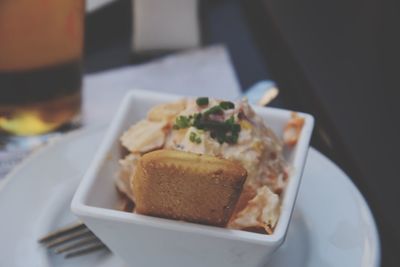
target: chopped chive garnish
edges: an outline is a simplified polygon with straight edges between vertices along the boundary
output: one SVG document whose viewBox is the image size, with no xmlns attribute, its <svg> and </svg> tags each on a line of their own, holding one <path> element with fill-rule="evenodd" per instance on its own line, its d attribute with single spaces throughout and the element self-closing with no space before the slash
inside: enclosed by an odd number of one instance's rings
<svg viewBox="0 0 400 267">
<path fill-rule="evenodd" d="M 201 139 L 195 132 L 191 132 L 189 136 L 189 140 L 194 143 L 199 144 L 201 143 Z"/>
<path fill-rule="evenodd" d="M 201 124 L 202 114 L 200 113 L 195 113 L 193 116 L 193 126 L 199 129 L 202 129 L 198 126 Z"/>
<path fill-rule="evenodd" d="M 223 112 L 222 108 L 219 106 L 214 106 L 212 107 L 206 111 L 204 113 L 205 117 L 206 116 L 213 114 L 222 114 Z"/>
<path fill-rule="evenodd" d="M 225 142 L 229 144 L 233 144 L 237 143 L 239 135 L 241 128 L 240 124 L 235 123 L 235 118 L 233 115 L 224 121 L 220 121 L 220 120 L 209 115 L 223 115 L 225 110 L 229 109 L 233 109 L 235 107 L 234 103 L 227 101 L 223 101 L 218 105 L 214 106 L 208 109 L 202 113 L 201 112 L 197 113 L 187 116 L 178 116 L 172 129 L 182 129 L 192 127 L 206 131 L 210 133 L 211 138 L 216 139 L 221 145 Z M 189 134 L 189 140 L 194 143 L 200 144 L 202 140 L 195 131 Z M 206 97 L 201 97 L 196 100 L 197 105 L 202 106 L 209 104 L 209 99 Z"/>
<path fill-rule="evenodd" d="M 235 107 L 234 103 L 233 103 L 229 101 L 222 101 L 222 103 L 221 101 L 219 105 L 222 109 L 226 110 L 230 109 L 234 109 Z"/>
<path fill-rule="evenodd" d="M 218 136 L 217 137 L 217 141 L 221 144 L 223 144 L 226 140 L 226 138 L 220 135 Z"/>
<path fill-rule="evenodd" d="M 232 144 L 237 143 L 238 139 L 238 133 L 232 133 L 232 135 L 229 135 L 225 136 L 225 141 L 228 143 Z"/>
<path fill-rule="evenodd" d="M 241 128 L 240 124 L 233 124 L 231 127 L 232 131 L 235 132 L 240 132 Z"/>
<path fill-rule="evenodd" d="M 234 116 L 232 116 L 224 122 L 226 122 L 226 123 L 230 125 L 234 124 Z"/>
<path fill-rule="evenodd" d="M 177 117 L 174 126 L 173 124 L 173 129 L 180 129 L 187 128 L 191 126 L 191 118 L 190 118 L 186 116 L 180 116 L 178 117 Z"/>
<path fill-rule="evenodd" d="M 200 97 L 196 99 L 196 104 L 199 106 L 205 106 L 209 104 L 209 98 L 207 97 Z"/>
</svg>

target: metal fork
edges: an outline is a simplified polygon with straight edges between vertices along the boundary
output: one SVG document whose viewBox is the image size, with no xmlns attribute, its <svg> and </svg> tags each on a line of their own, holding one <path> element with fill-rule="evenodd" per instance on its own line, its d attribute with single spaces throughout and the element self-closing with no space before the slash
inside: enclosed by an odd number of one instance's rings
<svg viewBox="0 0 400 267">
<path fill-rule="evenodd" d="M 68 226 L 61 228 L 42 237 L 37 241 L 53 251 L 57 254 L 64 254 L 64 258 L 70 258 L 88 254 L 100 250 L 109 250 L 82 222 L 78 222 Z"/>
</svg>

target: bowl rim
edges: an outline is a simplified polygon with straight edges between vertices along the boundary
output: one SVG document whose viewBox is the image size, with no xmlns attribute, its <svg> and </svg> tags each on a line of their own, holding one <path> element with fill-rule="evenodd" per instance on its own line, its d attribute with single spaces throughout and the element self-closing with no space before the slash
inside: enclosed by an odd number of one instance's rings
<svg viewBox="0 0 400 267">
<path fill-rule="evenodd" d="M 172 101 L 181 98 L 187 98 L 188 96 L 177 95 L 137 89 L 129 91 L 125 96 L 117 112 L 107 130 L 96 153 L 82 179 L 73 197 L 71 204 L 71 211 L 78 216 L 95 218 L 110 221 L 116 221 L 180 232 L 189 232 L 232 240 L 239 240 L 251 243 L 265 245 L 282 243 L 286 235 L 292 213 L 299 188 L 307 154 L 314 123 L 314 119 L 312 115 L 301 112 L 296 112 L 305 119 L 300 137 L 296 146 L 297 152 L 292 165 L 293 170 L 290 174 L 281 205 L 281 212 L 276 226 L 272 235 L 267 235 L 240 230 L 230 229 L 187 222 L 173 220 L 149 216 L 93 206 L 86 204 L 91 187 L 95 182 L 99 171 L 107 155 L 115 140 L 119 138 L 119 133 L 122 122 L 126 115 L 131 102 L 134 98 L 151 99 L 155 99 L 165 102 Z M 258 107 L 252 106 L 256 113 L 263 117 L 266 116 L 287 116 L 288 112 L 294 112 L 289 110 L 267 107 Z"/>
</svg>

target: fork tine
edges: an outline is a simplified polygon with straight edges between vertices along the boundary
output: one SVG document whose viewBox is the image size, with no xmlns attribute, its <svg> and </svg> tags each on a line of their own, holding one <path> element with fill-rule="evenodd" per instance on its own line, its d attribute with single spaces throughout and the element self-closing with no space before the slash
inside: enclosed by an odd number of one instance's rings
<svg viewBox="0 0 400 267">
<path fill-rule="evenodd" d="M 37 241 L 41 243 L 49 249 L 54 247 L 54 250 L 57 254 L 66 253 L 64 257 L 67 258 L 75 257 L 91 253 L 100 250 L 105 249 L 109 251 L 107 247 L 81 222 L 68 226 L 64 227 L 60 229 L 50 233 L 43 237 Z"/>
<path fill-rule="evenodd" d="M 108 249 L 107 248 L 104 244 L 100 243 L 99 244 L 87 247 L 86 248 L 77 250 L 66 254 L 65 257 L 66 258 L 70 258 L 79 256 L 83 255 L 88 254 L 95 251 L 104 249 Z"/>
<path fill-rule="evenodd" d="M 80 222 L 69 226 L 67 226 L 50 233 L 43 237 L 38 240 L 39 243 L 44 243 L 56 238 L 63 236 L 72 232 L 78 231 L 87 227 L 81 222 Z"/>
<path fill-rule="evenodd" d="M 89 236 L 88 238 L 80 240 L 69 245 L 66 245 L 62 247 L 55 249 L 55 252 L 58 254 L 70 251 L 84 246 L 90 244 L 98 243 L 100 244 L 101 242 L 97 237 L 93 236 Z"/>
<path fill-rule="evenodd" d="M 90 230 L 86 228 L 78 232 L 75 232 L 71 234 L 59 237 L 45 244 L 45 245 L 47 248 L 51 248 L 62 244 L 73 240 L 83 238 L 83 237 L 91 235 L 94 236 L 94 235 Z"/>
</svg>

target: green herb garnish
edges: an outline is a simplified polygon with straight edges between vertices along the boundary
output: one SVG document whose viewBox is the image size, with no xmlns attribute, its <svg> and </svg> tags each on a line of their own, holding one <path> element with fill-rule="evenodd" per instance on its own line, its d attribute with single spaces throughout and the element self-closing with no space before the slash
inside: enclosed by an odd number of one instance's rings
<svg viewBox="0 0 400 267">
<path fill-rule="evenodd" d="M 240 124 L 235 122 L 235 118 L 233 115 L 228 119 L 224 121 L 217 120 L 209 115 L 223 115 L 224 110 L 232 109 L 236 106 L 232 102 L 226 101 L 221 101 L 220 104 L 212 107 L 202 113 L 196 113 L 192 115 L 188 116 L 181 116 L 177 117 L 174 126 L 173 124 L 173 129 L 182 129 L 192 127 L 206 131 L 210 131 L 210 136 L 221 144 L 225 142 L 231 144 L 237 143 L 239 135 L 241 128 Z M 201 138 L 195 132 L 191 132 L 189 136 L 190 141 L 197 144 L 201 143 Z M 208 105 L 209 101 L 207 97 L 201 97 L 196 100 L 196 102 L 199 106 L 204 105 Z"/>
<path fill-rule="evenodd" d="M 232 144 L 237 143 L 239 135 L 239 132 L 234 132 L 233 130 L 230 134 L 229 132 L 225 137 L 225 142 Z"/>
<path fill-rule="evenodd" d="M 197 127 L 195 128 L 201 129 L 200 127 L 201 121 L 203 116 L 202 113 L 195 113 L 193 116 L 193 122 L 192 126 Z"/>
<path fill-rule="evenodd" d="M 195 132 L 191 132 L 189 136 L 189 140 L 194 143 L 199 144 L 201 143 L 201 139 Z"/>
<path fill-rule="evenodd" d="M 212 114 L 222 114 L 223 112 L 222 108 L 219 106 L 214 106 L 204 112 L 204 116 L 208 116 Z"/>
<path fill-rule="evenodd" d="M 233 125 L 234 123 L 234 116 L 232 116 L 224 122 L 228 123 L 226 124 Z"/>
<path fill-rule="evenodd" d="M 200 97 L 196 99 L 196 104 L 199 106 L 205 106 L 209 104 L 209 98 L 207 97 Z"/>
<path fill-rule="evenodd" d="M 173 124 L 173 129 L 180 129 L 187 128 L 191 126 L 191 122 L 192 116 L 181 116 L 177 117 L 174 126 Z"/>
<path fill-rule="evenodd" d="M 226 110 L 230 109 L 234 109 L 235 107 L 234 103 L 233 103 L 229 101 L 222 101 L 222 103 L 221 101 L 219 105 L 222 109 Z"/>
<path fill-rule="evenodd" d="M 241 127 L 240 124 L 235 124 L 231 125 L 231 128 L 232 132 L 240 132 L 241 131 Z"/>
</svg>

